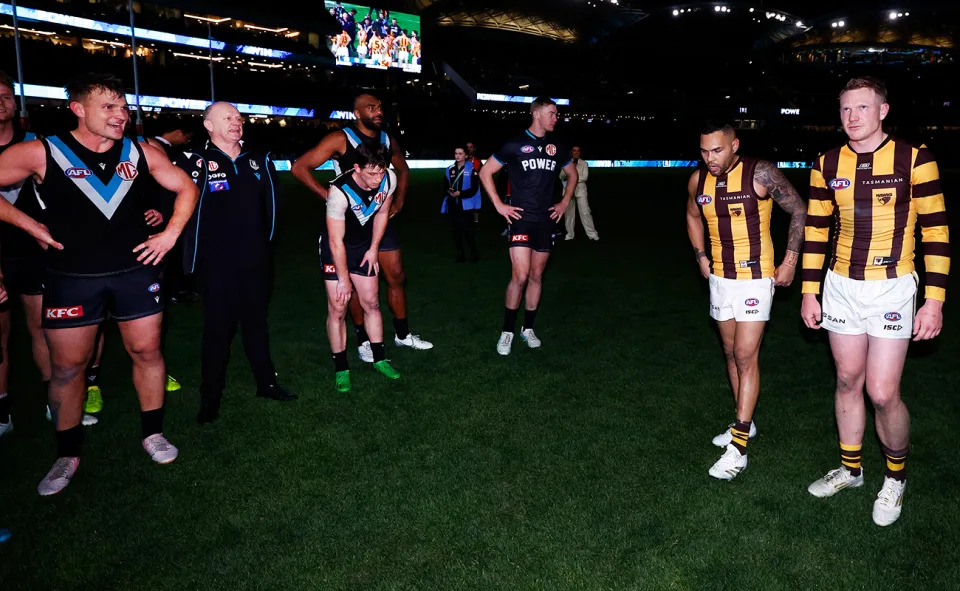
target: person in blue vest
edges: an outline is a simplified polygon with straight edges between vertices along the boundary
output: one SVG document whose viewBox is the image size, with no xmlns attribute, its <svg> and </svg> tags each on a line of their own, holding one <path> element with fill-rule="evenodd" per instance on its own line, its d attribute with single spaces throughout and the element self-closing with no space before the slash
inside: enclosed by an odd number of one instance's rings
<svg viewBox="0 0 960 591">
<path fill-rule="evenodd" d="M 455 263 L 465 262 L 464 245 L 470 252 L 470 262 L 475 263 L 480 259 L 473 235 L 473 212 L 480 210 L 482 198 L 480 188 L 479 174 L 472 161 L 467 160 L 466 150 L 462 147 L 457 147 L 454 152 L 455 163 L 445 170 L 445 187 L 446 191 L 441 208 L 441 213 L 447 215 L 451 223 L 456 251 Z"/>
<path fill-rule="evenodd" d="M 214 422 L 218 417 L 226 378 L 231 343 L 238 324 L 241 328 L 243 345 L 257 384 L 256 396 L 278 401 L 290 401 L 297 397 L 279 385 L 270 352 L 267 317 L 272 274 L 271 242 L 274 235 L 278 178 L 269 154 L 247 149 L 241 145 L 243 119 L 236 107 L 226 102 L 216 102 L 204 111 L 204 126 L 211 137 L 206 149 L 198 151 L 197 159 L 206 164 L 199 205 L 184 235 L 185 271 L 192 272 L 196 266 L 204 307 L 204 324 L 201 349 L 201 405 L 196 419 L 201 424 Z"/>
</svg>

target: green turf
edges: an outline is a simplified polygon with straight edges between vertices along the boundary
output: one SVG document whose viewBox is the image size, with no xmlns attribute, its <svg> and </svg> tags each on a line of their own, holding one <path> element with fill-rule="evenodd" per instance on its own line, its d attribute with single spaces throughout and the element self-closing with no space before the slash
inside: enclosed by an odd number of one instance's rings
<svg viewBox="0 0 960 591">
<path fill-rule="evenodd" d="M 184 390 L 168 396 L 166 433 L 182 454 L 171 466 L 154 466 L 140 448 L 138 412 L 125 355 L 113 330 L 101 379 L 106 406 L 99 425 L 88 429 L 84 460 L 72 485 L 57 497 L 41 499 L 34 489 L 53 461 L 54 444 L 19 320 L 12 340 L 14 433 L 0 440 L 0 526 L 13 529 L 13 539 L 0 547 L 0 589 L 960 589 L 957 549 L 960 545 L 960 450 L 957 446 L 960 318 L 948 302 L 945 331 L 934 345 L 914 348 L 903 383 L 914 424 L 905 510 L 900 522 L 882 530 L 870 521 L 872 500 L 881 483 L 882 462 L 871 425 L 864 447 L 866 486 L 830 499 L 812 499 L 805 487 L 838 461 L 832 406 L 832 368 L 825 340 L 800 328 L 798 286 L 779 292 L 761 358 L 762 392 L 748 469 L 731 484 L 710 479 L 706 471 L 720 454 L 709 442 L 733 417 L 718 341 L 707 318 L 707 293 L 686 243 L 683 215 L 684 172 L 644 173 L 595 170 L 591 176 L 591 196 L 602 243 L 560 243 L 548 271 L 537 329 L 544 347 L 532 351 L 518 340 L 510 357 L 496 355 L 508 266 L 496 216 L 485 211 L 480 229 L 481 263 L 456 265 L 447 228 L 437 213 L 439 171 L 415 173 L 402 224 L 412 330 L 437 345 L 427 352 L 386 348 L 403 377 L 391 383 L 360 362 L 351 346 L 353 392 L 337 395 L 324 327 L 325 305 L 314 248 L 323 208 L 286 178 L 279 223 L 276 282 L 271 311 L 272 347 L 281 382 L 301 396 L 289 405 L 255 398 L 251 374 L 237 341 L 220 421 L 202 428 L 195 423 L 199 374 L 199 303 L 171 309 L 165 358 Z M 775 243 L 781 253 L 785 238 L 779 216 Z"/>
</svg>

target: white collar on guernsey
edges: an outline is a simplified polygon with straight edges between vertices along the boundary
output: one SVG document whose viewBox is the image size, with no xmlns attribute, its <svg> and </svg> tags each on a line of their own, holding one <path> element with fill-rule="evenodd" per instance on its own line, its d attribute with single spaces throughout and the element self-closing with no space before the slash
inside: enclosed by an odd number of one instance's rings
<svg viewBox="0 0 960 591">
<path fill-rule="evenodd" d="M 168 146 L 172 147 L 172 143 L 166 139 L 161 136 L 155 136 L 154 140 L 155 139 L 160 142 Z"/>
</svg>

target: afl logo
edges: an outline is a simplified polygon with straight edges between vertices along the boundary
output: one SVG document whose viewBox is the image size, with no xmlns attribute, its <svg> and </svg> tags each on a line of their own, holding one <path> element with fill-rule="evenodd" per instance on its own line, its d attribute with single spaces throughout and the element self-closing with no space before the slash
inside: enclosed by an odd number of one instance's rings
<svg viewBox="0 0 960 591">
<path fill-rule="evenodd" d="M 884 315 L 884 319 L 892 322 L 901 320 L 902 317 L 900 313 L 894 312 L 889 312 Z"/>
<path fill-rule="evenodd" d="M 83 168 L 70 168 L 65 170 L 65 174 L 68 178 L 77 179 L 84 178 L 91 175 L 93 173 L 89 169 Z"/>
<path fill-rule="evenodd" d="M 534 147 L 529 145 L 526 145 L 521 148 L 521 152 L 527 154 L 531 153 L 534 151 Z"/>
<path fill-rule="evenodd" d="M 712 201 L 712 196 L 704 194 L 697 197 L 696 201 L 698 205 L 704 206 L 710 204 Z"/>
<path fill-rule="evenodd" d="M 148 287 L 148 291 L 151 293 L 156 293 L 160 291 L 160 287 L 159 283 L 153 283 Z"/>
<path fill-rule="evenodd" d="M 760 302 L 758 299 L 754 298 L 750 298 L 745 301 L 745 305 L 749 307 L 754 307 L 758 306 Z"/>
<path fill-rule="evenodd" d="M 829 188 L 833 190 L 841 190 L 849 188 L 851 185 L 851 181 L 845 178 L 836 178 L 831 180 L 829 184 Z"/>
<path fill-rule="evenodd" d="M 210 160 L 208 164 L 208 170 L 212 172 L 217 171 L 219 167 L 217 162 Z"/>
<path fill-rule="evenodd" d="M 546 153 L 550 156 L 552 156 L 556 155 L 557 151 L 556 146 L 553 144 L 548 144 L 545 149 Z"/>
<path fill-rule="evenodd" d="M 123 161 L 116 167 L 116 173 L 123 181 L 132 181 L 137 177 L 138 173 L 136 166 L 131 161 Z"/>
</svg>

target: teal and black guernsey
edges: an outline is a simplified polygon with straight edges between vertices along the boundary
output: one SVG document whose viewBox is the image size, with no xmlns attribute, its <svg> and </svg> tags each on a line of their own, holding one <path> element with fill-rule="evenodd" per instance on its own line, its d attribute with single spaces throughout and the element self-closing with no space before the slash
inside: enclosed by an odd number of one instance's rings
<svg viewBox="0 0 960 591">
<path fill-rule="evenodd" d="M 246 151 L 233 159 L 210 143 L 208 148 L 192 153 L 186 162 L 189 166 L 180 165 L 197 181 L 201 194 L 192 218 L 184 231 L 184 271 L 190 273 L 197 266 L 208 265 L 237 268 L 252 268 L 269 263 L 270 245 L 275 231 L 276 202 L 278 190 L 278 177 L 269 153 Z M 193 177 L 198 165 L 205 168 L 199 177 Z"/>
<path fill-rule="evenodd" d="M 445 214 L 458 211 L 472 211 L 481 209 L 481 197 L 479 177 L 472 162 L 467 160 L 462 168 L 458 168 L 455 164 L 445 170 L 446 188 L 461 193 L 457 198 L 446 194 L 441 207 L 441 213 Z"/>
<path fill-rule="evenodd" d="M 389 195 L 395 190 L 393 172 L 386 173 L 378 187 L 371 189 L 363 189 L 355 180 L 352 173 L 343 174 L 331 181 L 330 187 L 335 188 L 343 193 L 347 200 L 348 213 L 344 216 L 344 231 L 343 242 L 345 246 L 369 248 L 372 242 L 374 222 L 374 218 Z"/>
<path fill-rule="evenodd" d="M 0 224 L 0 254 L 5 259 L 28 257 L 42 254 L 42 249 L 32 237 L 18 227 L 8 224 Z M 19 210 L 34 218 L 39 220 L 42 213 L 36 194 L 33 180 L 29 179 L 14 185 L 0 188 L 0 195 Z M 17 143 L 31 141 L 38 138 L 32 133 L 17 131 L 11 142 L 0 147 L 0 153 Z"/>
<path fill-rule="evenodd" d="M 374 136 L 368 136 L 361 131 L 356 126 L 352 125 L 342 130 L 346 137 L 346 147 L 345 152 L 334 160 L 334 165 L 335 171 L 338 176 L 346 172 L 352 171 L 354 164 L 358 161 L 357 151 L 357 147 L 362 143 L 380 144 L 388 148 L 390 157 L 392 159 L 393 151 L 393 143 L 389 135 L 384 131 L 380 131 L 378 135 Z"/>
<path fill-rule="evenodd" d="M 49 249 L 45 251 L 46 269 L 64 274 L 91 276 L 115 274 L 142 266 L 133 249 L 148 238 L 149 233 L 144 221 L 144 212 L 151 208 L 152 194 L 149 188 L 149 168 L 144 154 L 137 142 L 126 138 L 115 142 L 107 151 L 100 153 L 88 149 L 78 142 L 70 132 L 42 139 L 47 155 L 45 178 L 37 188 L 42 215 L 40 221 L 46 224 L 52 236 L 64 246 L 63 250 Z"/>
</svg>

